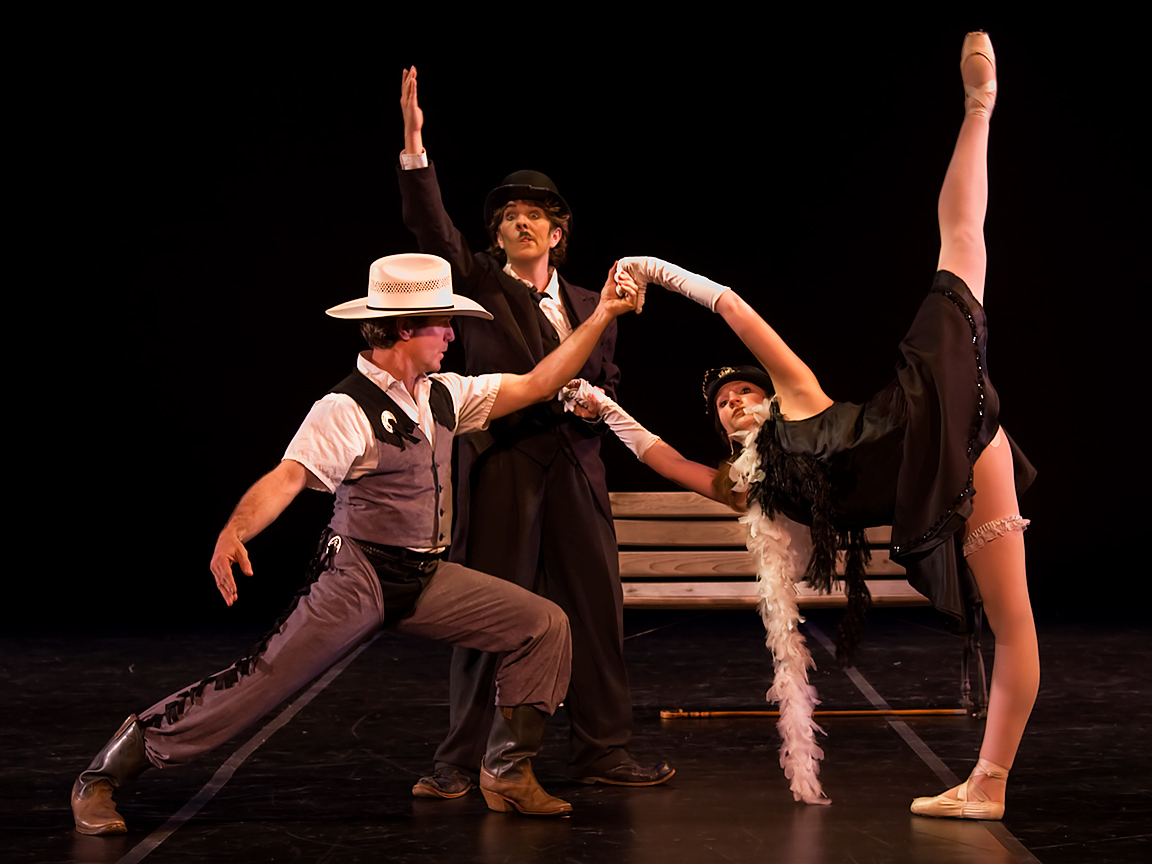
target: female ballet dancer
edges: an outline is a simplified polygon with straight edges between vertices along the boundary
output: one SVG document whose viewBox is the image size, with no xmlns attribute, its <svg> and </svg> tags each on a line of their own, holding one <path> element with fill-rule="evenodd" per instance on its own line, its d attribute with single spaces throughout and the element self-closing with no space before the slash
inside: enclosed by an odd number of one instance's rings
<svg viewBox="0 0 1152 864">
<path fill-rule="evenodd" d="M 965 115 L 938 201 L 941 244 L 938 274 L 902 344 L 897 379 L 865 404 L 837 403 L 825 394 L 812 371 L 735 291 L 654 258 L 625 258 L 619 263 L 641 286 L 652 281 L 683 294 L 720 314 L 764 367 L 716 370 L 704 379 L 707 410 L 740 453 L 719 471 L 689 460 L 641 426 L 614 403 L 583 386 L 569 398 L 597 403 L 606 421 L 645 464 L 680 485 L 745 511 L 750 530 L 749 548 L 757 555 L 761 605 L 775 664 L 775 680 L 768 699 L 780 701 L 781 760 L 796 800 L 828 804 L 816 776 L 822 752 L 815 742 L 811 710 L 817 699 L 806 675 L 812 662 L 799 632 L 793 580 L 801 577 L 827 588 L 838 548 L 847 552 L 850 606 L 861 612 L 868 602 L 863 582 L 863 528 L 892 523 L 892 558 L 907 568 L 909 580 L 942 610 L 958 616 L 980 602 L 997 641 L 985 732 L 977 764 L 966 782 L 935 797 L 915 799 L 910 809 L 918 815 L 1000 820 L 1004 810 L 1006 781 L 1039 687 L 1038 647 L 1026 580 L 1024 545 L 1016 488 L 1031 481 L 1031 468 L 998 426 L 999 401 L 985 370 L 986 320 L 983 307 L 986 261 L 983 226 L 987 202 L 987 139 L 996 89 L 994 52 L 986 33 L 970 33 L 963 43 L 961 69 L 965 92 Z M 793 519 L 811 526 L 811 536 L 797 529 Z"/>
</svg>

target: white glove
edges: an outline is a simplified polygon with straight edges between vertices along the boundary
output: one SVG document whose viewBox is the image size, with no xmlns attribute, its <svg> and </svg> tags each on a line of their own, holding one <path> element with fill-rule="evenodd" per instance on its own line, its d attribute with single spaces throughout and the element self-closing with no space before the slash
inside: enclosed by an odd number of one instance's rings
<svg viewBox="0 0 1152 864">
<path fill-rule="evenodd" d="M 630 286 L 635 289 L 637 299 L 636 302 L 635 312 L 638 316 L 642 311 L 644 305 L 646 292 L 646 285 L 642 282 L 637 283 L 632 279 L 630 274 L 623 270 L 618 261 L 614 272 L 614 276 L 616 283 L 616 293 L 618 297 L 624 298 L 628 295 L 621 285 L 622 278 L 628 281 Z"/>
<path fill-rule="evenodd" d="M 636 256 L 619 259 L 618 269 L 627 272 L 641 289 L 649 282 L 656 283 L 683 295 L 714 312 L 716 303 L 720 296 L 730 288 L 719 284 L 704 277 L 654 257 Z"/>
<path fill-rule="evenodd" d="M 623 443 L 642 461 L 644 453 L 656 442 L 662 440 L 644 427 L 599 388 L 582 379 L 574 379 L 560 391 L 559 398 L 565 403 L 565 409 L 571 411 L 575 405 L 598 412 L 599 416 L 609 427 L 618 438 Z"/>
</svg>

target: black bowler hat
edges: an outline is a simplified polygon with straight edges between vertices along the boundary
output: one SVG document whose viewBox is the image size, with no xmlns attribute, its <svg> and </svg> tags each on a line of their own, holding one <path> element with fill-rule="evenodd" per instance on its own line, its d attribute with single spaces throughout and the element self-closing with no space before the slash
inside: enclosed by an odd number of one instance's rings
<svg viewBox="0 0 1152 864">
<path fill-rule="evenodd" d="M 509 201 L 521 199 L 528 200 L 549 201 L 559 206 L 564 216 L 571 218 L 571 211 L 567 203 L 559 193 L 553 181 L 545 174 L 531 170 L 521 170 L 508 175 L 500 186 L 493 189 L 486 197 L 484 217 L 485 223 L 489 223 L 494 212 Z"/>
</svg>

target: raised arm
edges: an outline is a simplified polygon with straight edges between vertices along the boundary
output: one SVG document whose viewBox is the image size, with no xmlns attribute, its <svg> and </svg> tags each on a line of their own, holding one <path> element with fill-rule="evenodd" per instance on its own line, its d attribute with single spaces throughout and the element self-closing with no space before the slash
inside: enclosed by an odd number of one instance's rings
<svg viewBox="0 0 1152 864">
<path fill-rule="evenodd" d="M 218 588 L 227 605 L 231 606 L 238 597 L 232 567 L 234 563 L 247 576 L 253 576 L 253 570 L 244 544 L 257 535 L 275 520 L 307 484 L 310 473 L 302 464 L 287 458 L 274 469 L 259 480 L 245 493 L 218 537 L 210 566 Z"/>
<path fill-rule="evenodd" d="M 484 276 L 463 234 L 457 229 L 444 207 L 435 170 L 429 161 L 423 147 L 422 136 L 424 113 L 419 104 L 417 90 L 417 72 L 415 66 L 403 71 L 400 104 L 404 121 L 404 146 L 398 168 L 398 180 L 402 201 L 402 216 L 405 226 L 415 235 L 420 252 L 438 255 L 449 261 L 453 269 L 454 292 L 476 299 L 478 287 Z"/>
<path fill-rule="evenodd" d="M 523 375 L 503 374 L 499 391 L 490 416 L 494 419 L 512 413 L 528 406 L 551 398 L 579 372 L 607 327 L 618 316 L 636 308 L 637 296 L 634 283 L 627 275 L 616 277 L 614 264 L 603 287 L 599 303 L 591 315 L 565 340 L 534 367 L 530 372 Z M 617 286 L 623 287 L 623 297 L 618 295 Z"/>
<path fill-rule="evenodd" d="M 833 402 L 822 390 L 813 372 L 757 312 L 731 289 L 692 272 L 653 257 L 628 257 L 620 260 L 621 271 L 628 273 L 642 289 L 644 283 L 654 282 L 683 295 L 721 315 L 735 333 L 753 353 L 772 379 L 781 411 L 788 419 L 804 419 L 825 410 Z"/>
<path fill-rule="evenodd" d="M 417 70 L 414 64 L 411 68 L 402 71 L 401 105 L 404 122 L 404 153 L 408 155 L 418 155 L 424 152 L 422 140 L 423 113 L 418 104 L 417 87 Z"/>
<path fill-rule="evenodd" d="M 772 379 L 781 412 L 788 419 L 801 420 L 819 413 L 831 405 L 832 401 L 823 391 L 814 373 L 763 318 L 734 291 L 728 290 L 717 300 L 714 311 L 721 315 L 733 331 L 753 353 Z"/>
</svg>

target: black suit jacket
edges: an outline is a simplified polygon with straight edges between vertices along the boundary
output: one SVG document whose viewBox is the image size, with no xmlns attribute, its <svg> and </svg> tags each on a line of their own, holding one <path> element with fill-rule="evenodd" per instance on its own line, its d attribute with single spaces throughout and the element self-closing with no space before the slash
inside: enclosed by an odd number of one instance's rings
<svg viewBox="0 0 1152 864">
<path fill-rule="evenodd" d="M 416 236 L 420 251 L 444 257 L 452 266 L 453 290 L 480 303 L 494 316 L 492 321 L 458 316 L 453 322 L 464 349 L 466 375 L 496 372 L 527 373 L 559 342 L 552 327 L 542 321 L 527 285 L 503 272 L 503 265 L 487 253 L 473 253 L 445 211 L 433 166 L 424 169 L 398 170 L 405 224 Z M 598 427 L 565 412 L 555 399 L 495 421 L 489 430 L 458 438 L 460 451 L 455 548 L 467 535 L 467 513 L 475 498 L 471 480 L 489 447 L 513 447 L 546 466 L 555 457 L 558 447 L 569 445 L 590 483 L 605 519 L 612 523 L 604 467 L 599 457 Z M 578 375 L 614 395 L 620 372 L 612 360 L 617 330 L 612 321 Z M 590 316 L 599 301 L 599 294 L 576 286 L 559 277 L 561 300 L 574 328 Z"/>
</svg>

